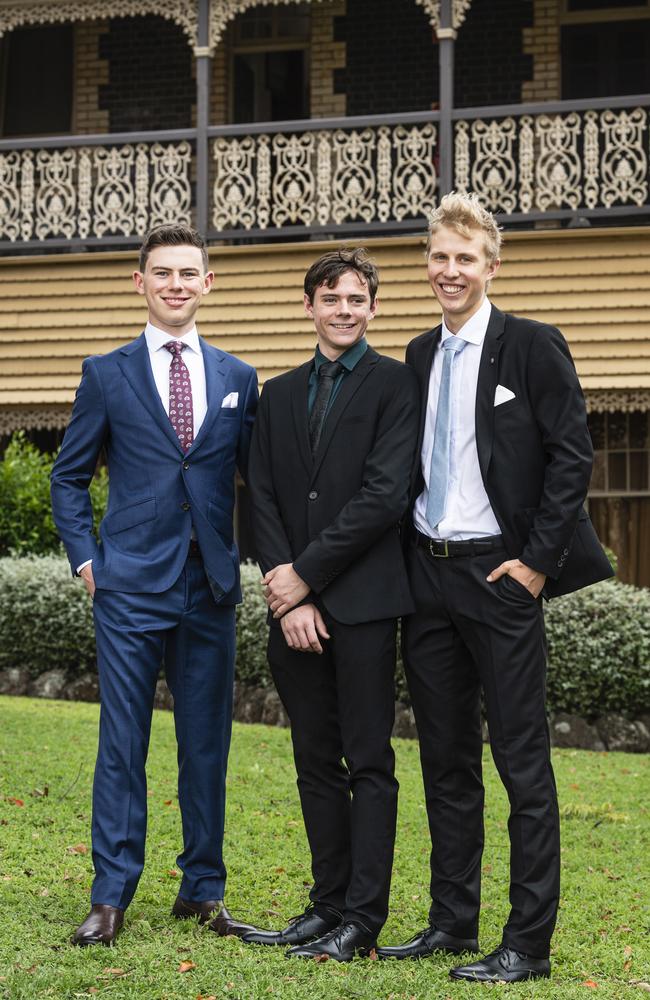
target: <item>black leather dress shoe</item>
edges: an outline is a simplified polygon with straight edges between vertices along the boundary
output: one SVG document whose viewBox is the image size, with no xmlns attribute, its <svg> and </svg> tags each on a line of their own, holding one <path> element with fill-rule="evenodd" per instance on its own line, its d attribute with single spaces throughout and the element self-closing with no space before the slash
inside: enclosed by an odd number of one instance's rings
<svg viewBox="0 0 650 1000">
<path fill-rule="evenodd" d="M 91 945 L 100 944 L 108 946 L 112 945 L 123 923 L 124 910 L 119 908 L 104 904 L 96 904 L 91 907 L 90 912 L 84 921 L 77 929 L 72 938 L 72 942 L 77 945 L 83 947 Z"/>
<path fill-rule="evenodd" d="M 398 959 L 418 959 L 427 957 L 437 953 L 446 953 L 459 954 L 463 952 L 478 952 L 478 942 L 476 938 L 466 939 L 453 936 L 433 926 L 430 926 L 401 945 L 380 947 L 376 950 L 378 958 L 383 959 L 391 958 Z"/>
<path fill-rule="evenodd" d="M 477 962 L 450 970 L 450 977 L 461 980 L 479 982 L 516 982 L 539 978 L 548 978 L 550 974 L 550 961 L 546 958 L 537 958 L 515 951 L 503 945 Z"/>
<path fill-rule="evenodd" d="M 376 936 L 372 935 L 366 928 L 352 922 L 344 922 L 323 936 L 309 943 L 290 948 L 285 955 L 289 958 L 324 959 L 332 959 L 339 962 L 349 962 L 357 955 L 361 957 L 367 957 L 376 946 Z"/>
<path fill-rule="evenodd" d="M 300 945 L 314 940 L 321 937 L 339 925 L 342 920 L 342 913 L 331 908 L 320 906 L 317 911 L 313 903 L 307 907 L 303 913 L 291 919 L 288 926 L 281 930 L 277 931 L 254 928 L 243 936 L 244 942 L 272 946 L 287 946 Z"/>
</svg>

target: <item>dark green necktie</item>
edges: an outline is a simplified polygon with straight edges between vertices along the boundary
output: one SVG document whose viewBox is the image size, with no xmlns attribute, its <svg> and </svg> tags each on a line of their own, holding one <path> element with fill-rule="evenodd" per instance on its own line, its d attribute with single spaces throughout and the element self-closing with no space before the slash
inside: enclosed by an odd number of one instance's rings
<svg viewBox="0 0 650 1000">
<path fill-rule="evenodd" d="M 344 367 L 337 361 L 321 363 L 318 374 L 318 383 L 317 390 L 309 420 L 309 436 L 312 455 L 316 453 L 318 447 L 334 386 L 335 381 L 339 374 L 343 372 Z"/>
</svg>

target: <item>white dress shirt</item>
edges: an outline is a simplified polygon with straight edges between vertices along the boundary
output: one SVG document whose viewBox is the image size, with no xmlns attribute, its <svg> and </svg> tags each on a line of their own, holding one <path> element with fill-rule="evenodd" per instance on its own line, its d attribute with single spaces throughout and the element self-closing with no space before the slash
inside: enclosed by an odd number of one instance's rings
<svg viewBox="0 0 650 1000">
<path fill-rule="evenodd" d="M 413 517 L 414 524 L 418 531 L 435 539 L 460 540 L 497 535 L 500 530 L 484 487 L 479 465 L 475 429 L 475 411 L 478 375 L 483 344 L 492 308 L 486 297 L 477 311 L 455 335 L 467 342 L 467 346 L 455 357 L 452 384 L 450 463 L 450 474 L 445 513 L 436 530 L 426 520 L 430 470 L 443 357 L 442 342 L 452 335 L 443 321 L 441 339 L 435 352 L 429 380 L 427 407 L 421 457 L 425 488 L 415 503 Z"/>
<path fill-rule="evenodd" d="M 171 352 L 165 349 L 164 345 L 172 340 L 179 340 L 188 345 L 181 355 L 189 371 L 192 390 L 193 420 L 193 436 L 196 437 L 207 413 L 207 398 L 204 361 L 196 326 L 181 337 L 176 338 L 147 322 L 144 332 L 155 384 L 165 411 L 169 416 L 169 373 L 173 357 Z M 93 560 L 88 560 L 77 567 L 77 574 L 86 566 L 91 564 Z"/>
<path fill-rule="evenodd" d="M 193 420 L 193 434 L 195 439 L 205 418 L 207 411 L 207 400 L 204 361 L 196 326 L 181 337 L 174 337 L 157 328 L 148 322 L 145 329 L 145 336 L 152 370 L 157 390 L 166 413 L 169 414 L 169 374 L 173 355 L 163 346 L 173 340 L 178 340 L 187 345 L 182 354 L 182 358 L 188 368 L 192 390 Z"/>
</svg>

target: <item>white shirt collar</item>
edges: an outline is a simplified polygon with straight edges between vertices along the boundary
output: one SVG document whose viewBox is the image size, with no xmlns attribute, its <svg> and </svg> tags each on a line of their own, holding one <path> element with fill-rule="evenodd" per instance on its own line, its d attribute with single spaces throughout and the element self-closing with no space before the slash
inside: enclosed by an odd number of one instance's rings
<svg viewBox="0 0 650 1000">
<path fill-rule="evenodd" d="M 481 345 L 484 339 L 489 321 L 492 307 L 487 295 L 479 308 L 461 328 L 456 335 L 469 343 L 476 345 Z M 443 317 L 441 342 L 454 335 L 447 328 Z"/>
<path fill-rule="evenodd" d="M 164 345 L 170 342 L 170 340 L 181 340 L 185 344 L 193 351 L 200 354 L 201 350 L 198 332 L 196 326 L 181 337 L 176 337 L 159 329 L 149 322 L 147 322 L 144 332 L 148 349 L 152 354 L 164 348 Z"/>
</svg>

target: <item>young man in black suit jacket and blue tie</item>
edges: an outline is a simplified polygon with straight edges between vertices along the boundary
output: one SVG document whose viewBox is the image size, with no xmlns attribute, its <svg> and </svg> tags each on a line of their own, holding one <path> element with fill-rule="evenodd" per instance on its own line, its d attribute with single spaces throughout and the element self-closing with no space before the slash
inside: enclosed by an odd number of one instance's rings
<svg viewBox="0 0 650 1000">
<path fill-rule="evenodd" d="M 232 521 L 236 466 L 245 474 L 257 396 L 255 369 L 201 340 L 195 327 L 195 315 L 214 278 L 203 239 L 193 230 L 177 224 L 153 229 L 143 244 L 133 282 L 148 306 L 148 326 L 136 340 L 106 355 L 86 359 L 67 432 L 52 472 L 52 512 L 75 575 L 81 575 L 93 600 L 101 703 L 100 735 L 93 790 L 92 842 L 95 873 L 89 914 L 72 938 L 77 945 L 113 944 L 137 885 L 144 863 L 147 806 L 145 769 L 156 681 L 162 662 L 173 695 L 179 770 L 178 796 L 183 826 L 184 849 L 176 861 L 184 874 L 172 913 L 177 917 L 197 917 L 221 935 L 250 929 L 232 919 L 222 903 L 226 873 L 222 856 L 226 768 L 230 738 L 235 646 L 235 604 L 240 601 L 239 562 Z M 109 475 L 108 507 L 96 540 L 88 488 L 101 450 L 106 452 Z"/>
<path fill-rule="evenodd" d="M 377 272 L 362 250 L 328 252 L 308 270 L 305 280 L 304 308 L 315 324 L 318 345 L 314 357 L 298 368 L 265 383 L 251 445 L 250 476 L 253 526 L 266 596 L 272 616 L 268 652 L 273 677 L 290 719 L 301 804 L 312 857 L 313 884 L 307 910 L 281 931 L 257 931 L 243 938 L 251 943 L 290 946 L 289 956 L 346 961 L 372 951 L 387 914 L 397 806 L 397 785 L 390 739 L 393 721 L 396 618 L 412 609 L 398 524 L 406 511 L 418 424 L 418 394 L 416 377 L 408 367 L 373 351 L 364 336 L 376 309 Z"/>
<path fill-rule="evenodd" d="M 443 324 L 412 341 L 406 359 L 418 376 L 423 404 L 408 554 L 409 574 L 416 610 L 403 623 L 404 660 L 418 730 L 432 848 L 430 926 L 403 945 L 378 949 L 380 958 L 419 958 L 440 952 L 477 951 L 483 823 L 482 753 L 480 703 L 483 690 L 493 757 L 510 799 L 510 912 L 499 947 L 479 961 L 452 969 L 451 977 L 471 981 L 514 981 L 550 975 L 549 949 L 558 906 L 560 861 L 559 820 L 545 708 L 546 648 L 541 600 L 605 579 L 612 572 L 583 508 L 593 457 L 583 397 L 567 344 L 557 328 L 501 313 L 486 299 L 487 286 L 498 270 L 501 236 L 494 218 L 474 196 L 451 194 L 443 198 L 431 221 L 427 249 L 428 280 L 443 310 Z"/>
</svg>

